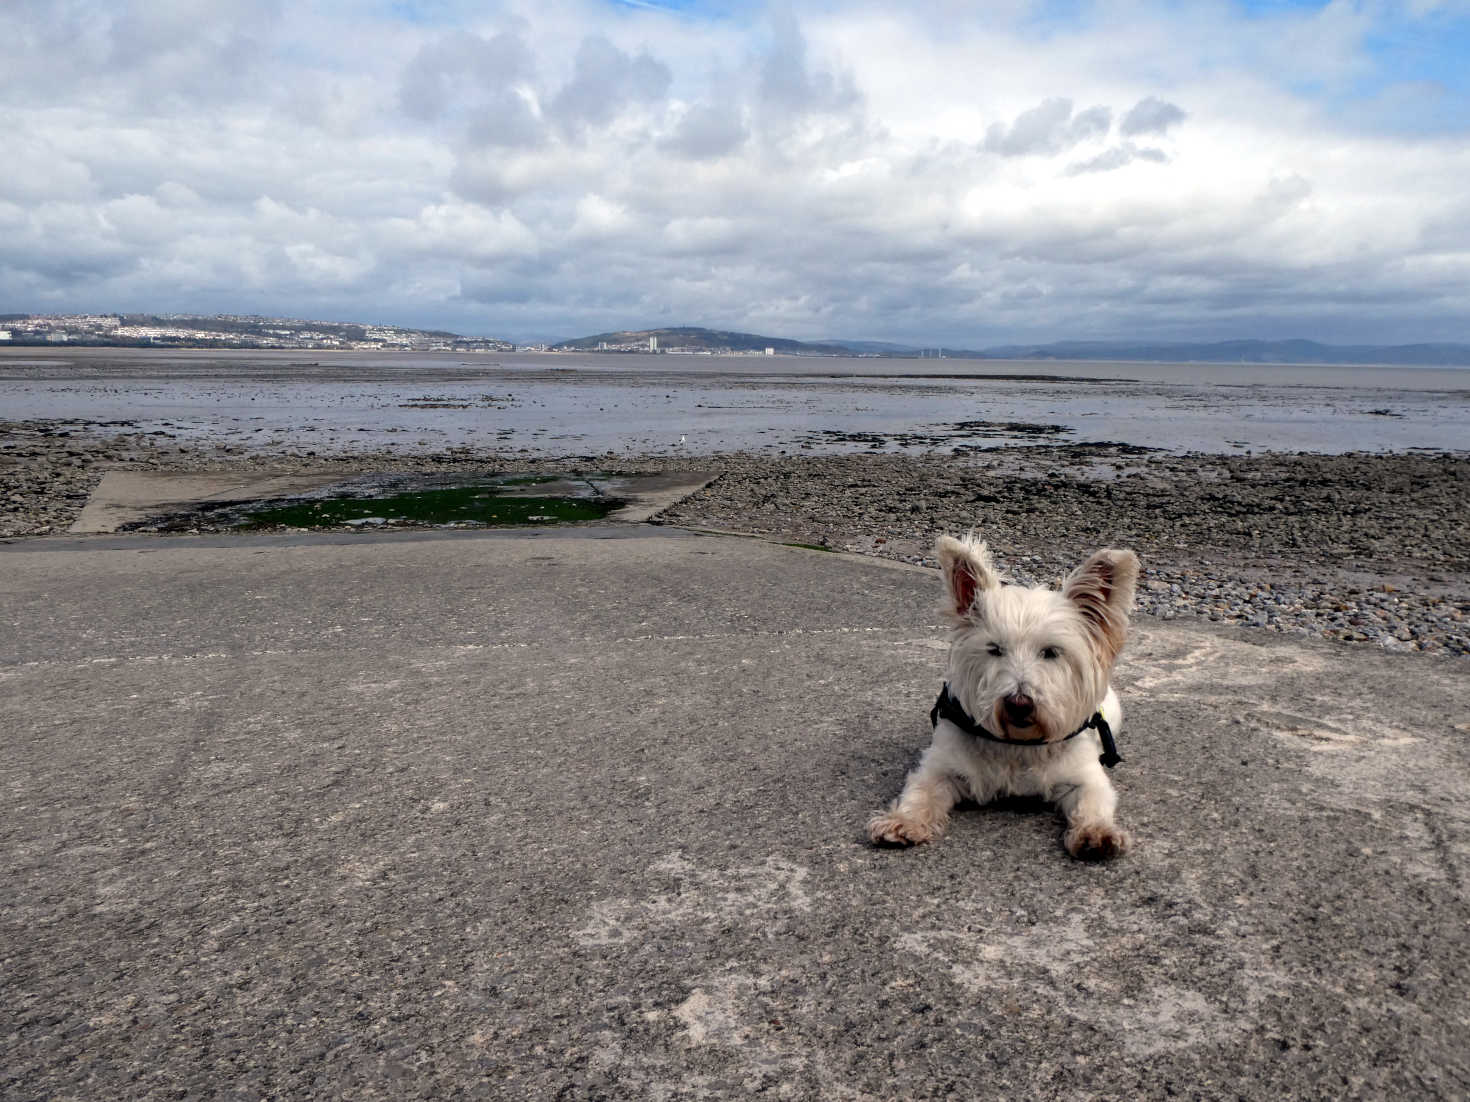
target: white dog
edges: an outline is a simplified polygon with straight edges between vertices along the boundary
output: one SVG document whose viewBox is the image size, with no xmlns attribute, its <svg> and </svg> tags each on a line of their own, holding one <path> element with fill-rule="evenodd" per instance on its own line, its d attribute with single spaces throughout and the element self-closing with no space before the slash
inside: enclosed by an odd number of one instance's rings
<svg viewBox="0 0 1470 1102">
<path fill-rule="evenodd" d="M 956 801 L 967 798 L 983 803 L 1003 795 L 1039 796 L 1056 805 L 1066 818 L 1065 849 L 1077 859 L 1107 859 L 1127 852 L 1131 836 L 1114 822 L 1116 795 L 1104 767 L 1119 761 L 1111 734 L 1121 728 L 1121 707 L 1109 683 L 1113 664 L 1124 643 L 1139 570 L 1137 556 L 1130 550 L 1099 550 L 1065 579 L 1061 591 L 1009 584 L 995 568 L 986 547 L 972 536 L 962 540 L 942 535 L 936 544 L 946 592 L 944 615 L 952 627 L 947 682 L 931 715 L 934 739 L 891 807 L 870 820 L 867 831 L 875 843 L 910 845 L 939 838 Z"/>
</svg>

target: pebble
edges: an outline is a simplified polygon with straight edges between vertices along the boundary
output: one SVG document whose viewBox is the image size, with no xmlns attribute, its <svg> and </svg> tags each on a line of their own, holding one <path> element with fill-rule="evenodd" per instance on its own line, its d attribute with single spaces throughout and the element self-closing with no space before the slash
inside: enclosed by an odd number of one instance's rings
<svg viewBox="0 0 1470 1102">
<path fill-rule="evenodd" d="M 1122 478 L 1103 448 L 1033 447 L 1001 449 L 956 459 L 897 456 L 810 457 L 785 461 L 740 459 L 710 489 L 663 514 L 669 522 L 746 531 L 934 567 L 930 551 L 935 534 L 979 530 L 1013 578 L 1024 584 L 1053 583 L 1099 546 L 1131 546 L 1145 565 L 1136 603 L 1140 613 L 1168 620 L 1183 617 L 1403 650 L 1470 656 L 1470 456 L 1463 454 L 1363 455 L 1262 454 L 1250 457 L 1126 453 Z"/>
</svg>

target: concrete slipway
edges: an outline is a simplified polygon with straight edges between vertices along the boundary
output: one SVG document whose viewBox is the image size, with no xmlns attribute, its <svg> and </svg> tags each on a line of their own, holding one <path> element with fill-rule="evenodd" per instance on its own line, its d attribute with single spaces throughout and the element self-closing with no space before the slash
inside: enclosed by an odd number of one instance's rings
<svg viewBox="0 0 1470 1102">
<path fill-rule="evenodd" d="M 25 541 L 0 547 L 0 837 L 0 1094 L 7 1098 L 323 1097 L 720 1099 L 1465 1097 L 1470 1091 L 1470 810 L 1470 682 L 1465 664 L 1180 623 L 1142 622 L 1118 672 L 1130 716 L 1116 778 L 1138 851 L 1110 867 L 1071 863 L 1052 814 L 1023 806 L 963 812 L 942 844 L 911 852 L 872 850 L 860 835 L 867 813 L 895 792 L 922 744 L 943 658 L 932 574 L 739 539 L 627 526 L 566 532 Z"/>
</svg>

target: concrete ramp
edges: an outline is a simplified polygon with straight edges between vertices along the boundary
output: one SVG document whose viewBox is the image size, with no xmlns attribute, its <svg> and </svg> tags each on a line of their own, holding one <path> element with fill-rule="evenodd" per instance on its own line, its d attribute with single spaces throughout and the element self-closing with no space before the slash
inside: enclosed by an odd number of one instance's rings
<svg viewBox="0 0 1470 1102">
<path fill-rule="evenodd" d="M 626 500 L 626 505 L 608 515 L 610 520 L 625 523 L 646 523 L 660 513 L 706 487 L 718 477 L 718 473 L 710 471 L 668 472 L 651 475 L 628 476 L 618 479 L 613 491 Z"/>
<path fill-rule="evenodd" d="M 1121 815 L 1139 839 L 1134 855 L 1100 868 L 1067 859 L 1053 814 L 1023 805 L 960 811 L 942 842 L 913 851 L 875 851 L 861 837 L 867 814 L 896 792 L 922 746 L 944 656 L 932 573 L 748 541 L 622 526 L 514 536 L 147 539 L 32 541 L 0 548 L 8 631 L 0 634 L 0 942 L 4 1093 L 16 1097 L 275 1097 L 580 1099 L 1455 1098 L 1470 1095 L 1470 681 L 1465 663 L 1178 623 L 1142 623 L 1122 660 Z"/>
<path fill-rule="evenodd" d="M 344 479 L 342 474 L 310 474 L 265 471 L 188 473 L 146 472 L 113 470 L 106 472 L 77 519 L 68 530 L 72 534 L 114 533 L 119 527 L 168 512 L 208 503 L 283 498 L 321 488 Z"/>
</svg>

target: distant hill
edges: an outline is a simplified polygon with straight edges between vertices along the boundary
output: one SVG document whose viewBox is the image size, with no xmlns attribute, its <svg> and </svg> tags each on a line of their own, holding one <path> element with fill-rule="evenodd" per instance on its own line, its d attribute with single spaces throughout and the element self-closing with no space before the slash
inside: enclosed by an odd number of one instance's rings
<svg viewBox="0 0 1470 1102">
<path fill-rule="evenodd" d="M 1470 366 L 1470 344 L 1426 343 L 1400 345 L 1332 345 L 1306 340 L 1239 340 L 1211 342 L 1064 341 L 1041 344 L 1021 344 L 972 349 L 938 346 L 922 347 L 879 341 L 828 338 L 820 341 L 800 341 L 764 335 L 690 327 L 613 331 L 561 342 L 551 347 L 557 351 L 649 352 L 651 338 L 656 338 L 658 352 L 759 353 L 769 348 L 780 354 L 816 356 L 853 356 L 895 358 L 942 357 L 952 359 L 1042 360 L 1288 364 L 1326 364 L 1424 366 Z"/>
<path fill-rule="evenodd" d="M 1038 345 L 1016 345 L 988 348 L 981 354 L 986 358 L 1029 360 L 1109 360 L 1155 362 L 1384 365 L 1407 366 L 1470 366 L 1470 344 L 1450 343 L 1424 343 L 1400 345 L 1332 345 L 1306 340 L 1235 340 L 1209 343 L 1183 342 L 1142 343 L 1109 341 L 1067 341 Z"/>
<path fill-rule="evenodd" d="M 815 342 L 820 344 L 845 348 L 861 355 L 884 357 L 912 357 L 924 354 L 935 355 L 938 350 L 934 348 L 923 350 L 913 346 L 884 341 L 837 339 L 833 338 Z"/>
</svg>

